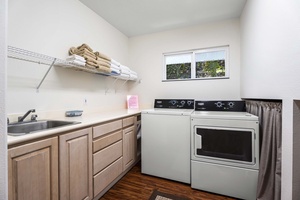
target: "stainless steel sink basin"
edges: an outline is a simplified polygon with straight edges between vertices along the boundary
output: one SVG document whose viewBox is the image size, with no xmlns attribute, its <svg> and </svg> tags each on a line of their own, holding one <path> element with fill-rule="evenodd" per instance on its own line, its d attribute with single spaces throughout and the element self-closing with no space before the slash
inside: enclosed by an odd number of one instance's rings
<svg viewBox="0 0 300 200">
<path fill-rule="evenodd" d="M 67 121 L 49 120 L 37 120 L 39 121 L 24 122 L 20 123 L 10 124 L 8 126 L 8 134 L 11 135 L 15 136 L 22 135 L 34 132 L 51 129 L 64 126 L 76 124 L 81 123 L 79 122 L 71 121 Z"/>
</svg>

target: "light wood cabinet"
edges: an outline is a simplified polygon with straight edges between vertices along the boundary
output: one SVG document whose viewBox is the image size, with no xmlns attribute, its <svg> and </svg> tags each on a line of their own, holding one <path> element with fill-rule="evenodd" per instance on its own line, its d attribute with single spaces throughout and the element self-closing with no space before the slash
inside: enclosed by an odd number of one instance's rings
<svg viewBox="0 0 300 200">
<path fill-rule="evenodd" d="M 61 133 L 54 137 L 24 144 L 8 149 L 8 175 L 9 181 L 8 186 L 9 196 L 9 200 L 74 200 L 87 200 L 96 199 L 102 195 L 131 168 L 136 161 L 136 150 L 137 146 L 136 127 L 137 121 L 135 116 L 118 119 L 87 128 L 67 133 Z"/>
<path fill-rule="evenodd" d="M 110 122 L 102 124 L 102 125 L 97 126 L 93 127 L 93 138 L 95 138 L 99 137 L 108 133 L 110 133 L 117 130 L 122 128 L 122 120 L 117 120 Z"/>
<path fill-rule="evenodd" d="M 120 158 L 107 167 L 94 176 L 94 190 L 95 196 L 105 189 L 108 185 L 114 181 L 122 172 L 122 157 Z"/>
<path fill-rule="evenodd" d="M 136 145 L 137 141 L 136 132 L 136 116 L 132 116 L 130 117 L 125 118 L 122 120 L 123 124 L 123 171 L 127 170 L 136 160 Z"/>
<path fill-rule="evenodd" d="M 122 136 L 123 138 L 122 129 L 122 120 L 116 120 L 111 122 L 105 123 L 98 126 L 93 127 L 93 134 L 94 138 L 93 145 L 93 169 L 94 179 L 93 177 L 94 183 L 94 197 L 100 193 L 112 183 L 123 171 L 122 163 L 123 157 L 123 145 Z"/>
<path fill-rule="evenodd" d="M 132 126 L 123 130 L 123 171 L 124 171 L 134 163 L 136 158 L 136 135 L 134 130 L 135 130 L 134 126 Z"/>
<path fill-rule="evenodd" d="M 8 187 L 9 195 L 9 200 L 54 200 L 58 200 L 58 143 L 57 136 L 53 138 L 47 139 L 23 145 L 14 148 L 8 149 L 8 177 L 9 183 Z"/>
<path fill-rule="evenodd" d="M 93 199 L 92 170 L 92 129 L 90 128 L 85 129 L 61 135 L 59 137 L 60 158 L 59 159 L 60 181 L 60 200 L 80 200 L 84 199 L 86 200 Z"/>
</svg>

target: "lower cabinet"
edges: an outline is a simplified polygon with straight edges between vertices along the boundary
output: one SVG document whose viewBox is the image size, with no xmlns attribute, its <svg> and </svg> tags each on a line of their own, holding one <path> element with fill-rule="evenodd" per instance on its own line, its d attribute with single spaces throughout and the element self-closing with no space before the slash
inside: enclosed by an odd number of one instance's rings
<svg viewBox="0 0 300 200">
<path fill-rule="evenodd" d="M 94 137 L 93 146 L 93 169 L 94 179 L 93 177 L 94 185 L 94 198 L 100 193 L 116 179 L 123 171 L 123 147 L 122 136 L 123 138 L 122 131 L 122 120 L 116 120 L 111 122 L 110 122 L 93 127 L 93 133 Z"/>
<path fill-rule="evenodd" d="M 92 128 L 88 128 L 84 129 L 59 136 L 59 148 L 60 155 L 59 159 L 60 181 L 60 200 L 86 200 L 93 199 L 93 195 L 92 188 L 93 190 L 92 179 Z"/>
<path fill-rule="evenodd" d="M 110 165 L 104 169 L 94 176 L 94 190 L 95 196 L 101 192 L 103 190 L 119 176 L 122 172 L 122 157 L 119 158 L 119 159 L 115 161 Z"/>
<path fill-rule="evenodd" d="M 43 140 L 8 149 L 8 184 L 9 200 L 57 200 L 58 198 L 58 141 L 57 137 L 47 139 Z"/>
<path fill-rule="evenodd" d="M 33 142 L 8 149 L 8 181 L 9 200 L 86 200 L 97 199 L 107 191 L 119 178 L 126 173 L 136 160 L 136 148 L 137 144 L 136 129 L 136 116 L 125 118 L 103 123 L 92 127 L 66 133 L 62 133 L 58 136 Z"/>
<path fill-rule="evenodd" d="M 134 130 L 134 126 L 132 126 L 123 130 L 123 168 L 125 171 L 129 167 L 135 162 L 136 156 L 136 141 L 137 143 L 136 135 Z"/>
</svg>

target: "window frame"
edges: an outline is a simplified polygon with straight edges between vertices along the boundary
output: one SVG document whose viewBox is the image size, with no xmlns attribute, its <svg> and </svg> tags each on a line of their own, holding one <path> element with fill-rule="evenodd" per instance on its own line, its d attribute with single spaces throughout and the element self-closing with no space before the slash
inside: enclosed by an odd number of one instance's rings
<svg viewBox="0 0 300 200">
<path fill-rule="evenodd" d="M 229 64 L 229 45 L 225 45 L 223 46 L 206 48 L 190 50 L 182 51 L 167 53 L 163 53 L 163 72 L 162 80 L 163 82 L 178 81 L 185 81 L 202 80 L 221 79 L 228 79 L 230 78 L 229 69 L 230 69 Z M 195 55 L 198 53 L 202 53 L 213 52 L 216 51 L 225 51 L 225 76 L 219 77 L 206 77 L 196 78 L 196 62 Z M 188 54 L 190 53 L 191 55 L 191 78 L 183 79 L 167 79 L 167 72 L 166 57 L 168 56 L 179 55 Z"/>
</svg>

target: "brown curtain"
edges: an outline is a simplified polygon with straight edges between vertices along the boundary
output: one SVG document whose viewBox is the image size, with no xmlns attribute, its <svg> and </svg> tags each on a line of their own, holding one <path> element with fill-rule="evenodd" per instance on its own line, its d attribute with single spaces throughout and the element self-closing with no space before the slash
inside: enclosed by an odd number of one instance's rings
<svg viewBox="0 0 300 200">
<path fill-rule="evenodd" d="M 281 161 L 282 127 L 282 117 L 281 112 L 282 108 L 282 104 L 277 102 L 253 101 L 246 100 L 246 111 L 259 117 L 260 131 L 260 142 L 261 146 L 260 151 L 260 164 L 258 181 L 257 192 L 257 200 L 281 200 Z"/>
</svg>

